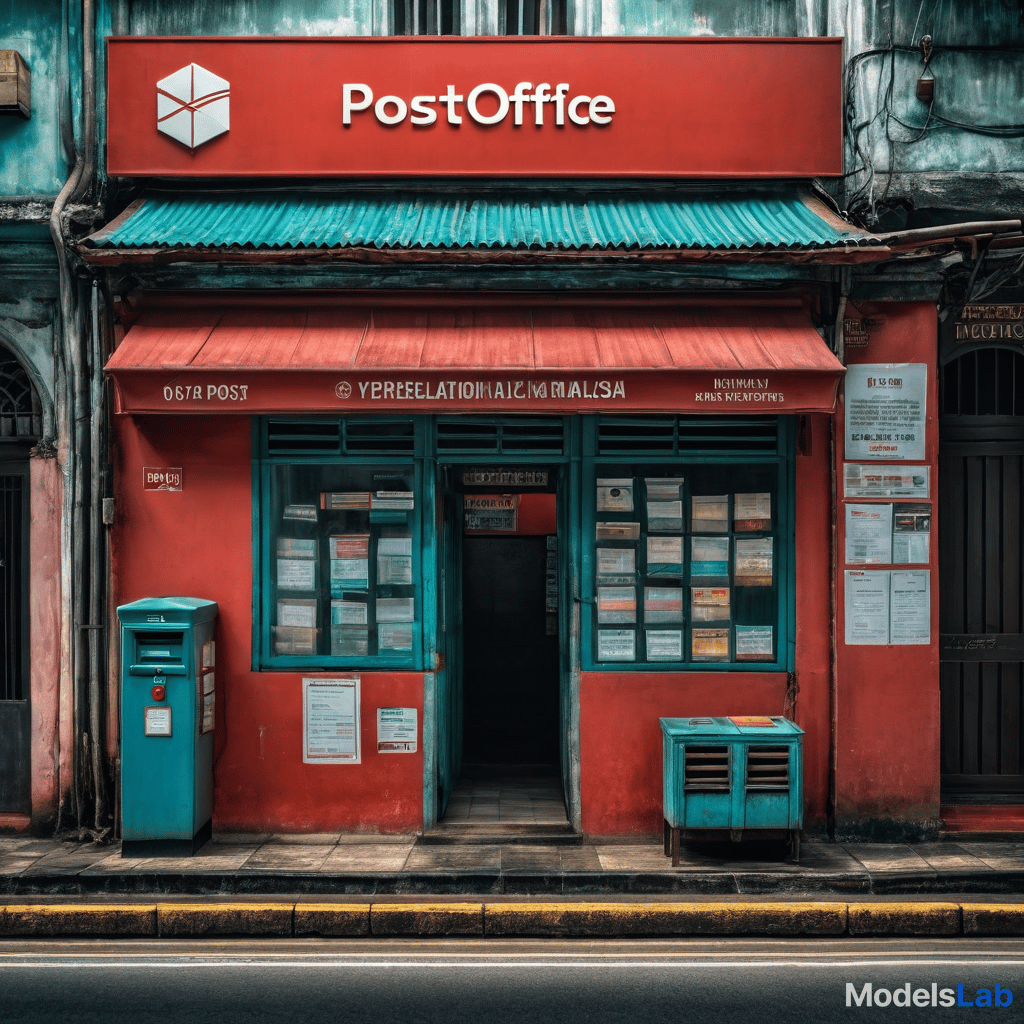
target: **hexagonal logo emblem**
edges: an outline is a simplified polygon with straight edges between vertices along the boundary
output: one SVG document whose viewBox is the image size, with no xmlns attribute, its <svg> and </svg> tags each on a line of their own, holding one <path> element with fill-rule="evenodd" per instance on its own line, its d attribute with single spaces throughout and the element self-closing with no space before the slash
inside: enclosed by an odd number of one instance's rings
<svg viewBox="0 0 1024 1024">
<path fill-rule="evenodd" d="M 229 130 L 229 82 L 193 63 L 157 82 L 157 129 L 193 149 Z"/>
</svg>

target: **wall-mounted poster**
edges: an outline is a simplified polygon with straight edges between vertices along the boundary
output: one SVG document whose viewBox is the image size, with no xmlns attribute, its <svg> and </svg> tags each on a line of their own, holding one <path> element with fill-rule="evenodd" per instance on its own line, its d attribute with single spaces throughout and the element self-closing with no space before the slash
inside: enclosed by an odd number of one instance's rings
<svg viewBox="0 0 1024 1024">
<path fill-rule="evenodd" d="M 360 676 L 349 676 L 336 678 L 302 678 L 303 702 L 303 762 L 313 764 L 357 764 L 361 762 L 360 741 Z"/>
<path fill-rule="evenodd" d="M 417 752 L 418 726 L 418 713 L 416 708 L 377 708 L 377 753 L 413 753 Z"/>
<path fill-rule="evenodd" d="M 845 456 L 850 460 L 872 459 L 893 461 L 902 460 L 923 461 L 925 457 L 925 431 L 927 396 L 927 364 L 853 364 L 848 367 L 845 380 Z"/>
</svg>

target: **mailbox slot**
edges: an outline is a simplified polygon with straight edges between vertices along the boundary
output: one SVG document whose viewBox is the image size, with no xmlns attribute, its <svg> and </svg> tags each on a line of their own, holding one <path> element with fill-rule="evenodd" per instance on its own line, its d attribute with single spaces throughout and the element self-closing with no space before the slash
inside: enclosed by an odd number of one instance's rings
<svg viewBox="0 0 1024 1024">
<path fill-rule="evenodd" d="M 156 674 L 173 675 L 186 675 L 184 637 L 184 632 L 179 630 L 148 630 L 134 632 L 134 658 L 129 670 L 131 674 L 151 677 Z"/>
</svg>

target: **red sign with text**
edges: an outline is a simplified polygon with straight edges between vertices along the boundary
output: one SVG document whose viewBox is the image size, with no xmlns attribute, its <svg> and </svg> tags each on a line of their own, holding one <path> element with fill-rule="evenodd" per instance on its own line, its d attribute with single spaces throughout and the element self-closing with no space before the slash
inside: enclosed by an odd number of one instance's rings
<svg viewBox="0 0 1024 1024">
<path fill-rule="evenodd" d="M 664 177 L 807 177 L 841 175 L 842 39 L 635 38 L 205 38 L 112 38 L 108 40 L 108 172 L 116 176 L 329 176 L 468 175 Z"/>
</svg>

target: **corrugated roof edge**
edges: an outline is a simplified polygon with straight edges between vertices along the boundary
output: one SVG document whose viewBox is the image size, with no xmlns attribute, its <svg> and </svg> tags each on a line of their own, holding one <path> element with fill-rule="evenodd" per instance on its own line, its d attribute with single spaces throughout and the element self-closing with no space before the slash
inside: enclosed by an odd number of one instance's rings
<svg viewBox="0 0 1024 1024">
<path fill-rule="evenodd" d="M 878 244 L 878 239 L 844 220 L 808 189 L 780 183 L 742 188 L 730 184 L 713 189 L 702 187 L 623 189 L 593 187 L 519 191 L 495 196 L 490 189 L 461 188 L 457 193 L 428 189 L 398 193 L 355 189 L 350 192 L 299 194 L 290 190 L 238 194 L 146 196 L 132 203 L 108 225 L 83 240 L 86 247 L 126 250 L 171 248 L 201 251 L 285 251 L 349 249 L 444 251 L 470 250 L 559 252 L 588 251 L 626 252 L 706 250 L 762 252 L 841 248 Z M 309 225 L 313 215 L 333 206 L 348 206 L 343 223 Z M 353 223 L 354 207 L 363 199 L 368 214 L 367 223 Z M 424 226 L 427 207 L 447 214 Z M 642 216 L 622 217 L 622 206 L 640 206 Z M 535 223 L 523 225 L 521 214 L 531 208 L 538 213 Z M 579 216 L 563 216 L 555 229 L 550 214 L 568 210 Z M 752 241 L 751 222 L 770 236 Z M 315 241 L 295 236 L 311 230 L 319 236 Z M 802 220 L 794 233 L 792 219 Z M 469 216 L 480 203 L 479 216 Z M 194 216 L 202 229 L 189 224 Z M 210 207 L 220 207 L 220 218 Z"/>
</svg>

